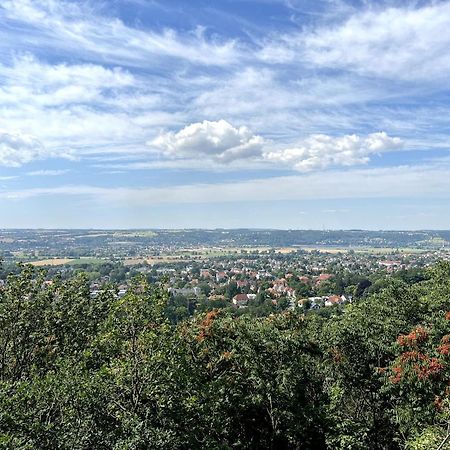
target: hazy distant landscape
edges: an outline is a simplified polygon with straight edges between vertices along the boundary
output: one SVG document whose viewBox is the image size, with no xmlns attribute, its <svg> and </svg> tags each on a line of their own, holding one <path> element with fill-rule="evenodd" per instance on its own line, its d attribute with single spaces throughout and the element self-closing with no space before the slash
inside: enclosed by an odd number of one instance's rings
<svg viewBox="0 0 450 450">
<path fill-rule="evenodd" d="M 345 231 L 329 230 L 325 231 L 309 230 L 220 230 L 37 230 L 11 230 L 0 230 L 0 254 L 5 260 L 55 264 L 73 263 L 82 258 L 113 259 L 131 262 L 149 258 L 188 258 L 199 259 L 247 251 L 267 251 L 271 249 L 286 252 L 300 250 L 333 252 L 355 250 L 353 251 L 386 254 L 398 251 L 414 253 L 418 251 L 443 250 L 450 249 L 450 231 L 369 231 L 357 230 Z"/>
</svg>

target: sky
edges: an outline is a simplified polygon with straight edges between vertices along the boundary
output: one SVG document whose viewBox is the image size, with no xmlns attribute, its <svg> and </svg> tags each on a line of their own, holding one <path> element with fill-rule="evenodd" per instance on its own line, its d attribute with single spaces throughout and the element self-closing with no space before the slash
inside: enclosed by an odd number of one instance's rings
<svg viewBox="0 0 450 450">
<path fill-rule="evenodd" d="M 293 229 L 450 229 L 450 1 L 333 0 L 0 0 L 0 228 L 270 228 Z"/>
</svg>

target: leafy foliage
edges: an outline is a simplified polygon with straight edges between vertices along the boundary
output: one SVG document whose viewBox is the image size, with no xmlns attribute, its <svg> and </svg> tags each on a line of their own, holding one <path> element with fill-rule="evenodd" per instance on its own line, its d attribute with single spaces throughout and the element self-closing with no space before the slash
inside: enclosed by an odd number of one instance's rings
<svg viewBox="0 0 450 450">
<path fill-rule="evenodd" d="M 143 277 L 136 278 L 126 295 L 119 299 L 113 286 L 105 286 L 96 298 L 90 296 L 88 278 L 82 274 L 66 280 L 56 277 L 48 283 L 45 273 L 26 265 L 9 276 L 6 285 L 0 289 L 0 449 L 185 449 L 189 448 L 294 449 L 444 449 L 450 446 L 450 266 L 442 262 L 422 278 L 402 276 L 354 303 L 325 315 L 290 312 L 274 313 L 266 317 L 236 316 L 224 310 L 205 308 L 205 313 L 183 320 L 182 301 L 169 300 L 165 286 L 154 287 Z"/>
</svg>

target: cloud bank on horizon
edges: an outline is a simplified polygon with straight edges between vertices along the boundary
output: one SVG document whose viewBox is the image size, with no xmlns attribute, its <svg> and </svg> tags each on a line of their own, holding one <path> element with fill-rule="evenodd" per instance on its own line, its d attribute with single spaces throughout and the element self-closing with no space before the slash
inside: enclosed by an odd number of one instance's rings
<svg viewBox="0 0 450 450">
<path fill-rule="evenodd" d="M 449 135 L 450 121 L 450 1 L 395 1 L 367 2 L 359 0 L 251 0 L 144 2 L 137 0 L 0 0 L 0 207 L 9 211 L 0 226 L 62 226 L 137 227 L 236 226 L 273 227 L 450 228 L 448 179 L 450 175 Z M 178 217 L 173 209 L 187 204 L 196 206 L 192 217 Z M 383 219 L 368 213 L 375 197 L 385 212 Z M 230 210 L 219 205 L 233 203 L 236 217 L 230 218 Z M 345 203 L 345 208 L 329 208 L 329 202 Z M 66 212 L 70 207 L 79 211 L 75 216 Z M 329 210 L 344 211 L 330 218 Z M 250 205 L 258 214 L 246 214 Z"/>
</svg>

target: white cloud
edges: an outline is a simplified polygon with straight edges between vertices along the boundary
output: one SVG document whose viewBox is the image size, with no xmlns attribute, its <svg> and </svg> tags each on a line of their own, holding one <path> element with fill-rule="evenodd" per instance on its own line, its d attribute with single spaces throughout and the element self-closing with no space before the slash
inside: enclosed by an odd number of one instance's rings
<svg viewBox="0 0 450 450">
<path fill-rule="evenodd" d="M 408 94 L 404 91 L 400 91 L 392 86 L 382 86 L 378 83 L 357 79 L 347 74 L 342 74 L 331 77 L 324 77 L 316 73 L 312 76 L 300 77 L 299 69 L 287 68 L 280 70 L 276 67 L 244 66 L 241 70 L 218 77 L 214 80 L 205 80 L 200 88 L 196 86 L 186 87 L 192 94 L 192 100 L 186 103 L 190 118 L 194 116 L 195 122 L 204 117 L 225 117 L 232 123 L 241 123 L 254 130 L 260 130 L 265 136 L 284 143 L 291 141 L 302 131 L 302 135 L 327 132 L 335 133 L 359 129 L 362 120 L 367 127 L 368 106 L 373 102 L 392 101 L 397 97 Z M 383 111 L 381 118 L 398 117 L 398 112 Z M 369 111 L 378 113 L 378 108 L 372 106 Z M 363 114 L 357 112 L 358 107 L 364 109 Z"/>
<path fill-rule="evenodd" d="M 93 103 L 97 104 L 106 103 L 111 95 L 111 89 L 115 91 L 114 97 L 121 90 L 135 86 L 137 82 L 133 75 L 118 67 L 110 69 L 97 64 L 58 64 L 54 65 L 44 64 L 31 55 L 26 55 L 19 57 L 15 57 L 12 65 L 0 64 L 0 77 L 3 81 L 0 91 L 0 102 L 4 105 L 25 103 L 43 107 L 54 106 L 66 106 L 73 104 Z"/>
<path fill-rule="evenodd" d="M 86 63 L 82 64 L 73 64 L 61 63 L 53 65 L 43 64 L 32 55 L 26 54 L 19 57 L 14 58 L 13 65 L 9 68 L 5 66 L 0 67 L 2 74 L 7 75 L 8 74 L 13 75 L 17 83 L 28 85 L 35 88 L 37 84 L 42 88 L 48 87 L 72 85 L 101 87 L 104 88 L 115 88 L 133 85 L 136 81 L 133 75 L 119 67 L 107 68 L 97 64 Z"/>
<path fill-rule="evenodd" d="M 224 120 L 212 122 L 207 120 L 187 126 L 178 132 L 164 132 L 148 144 L 161 151 L 164 156 L 176 158 L 172 160 L 159 160 L 134 162 L 124 166 L 129 169 L 181 168 L 219 170 L 225 161 L 230 168 L 238 169 L 242 167 L 242 161 L 246 160 L 246 169 L 277 168 L 289 168 L 304 172 L 338 166 L 351 166 L 369 163 L 371 156 L 385 152 L 399 150 L 404 146 L 404 141 L 397 137 L 391 137 L 384 131 L 362 136 L 354 135 L 334 136 L 319 134 L 314 134 L 291 145 L 283 145 L 254 134 L 246 127 L 237 128 Z"/>
<path fill-rule="evenodd" d="M 65 63 L 51 64 L 42 62 L 33 56 L 28 54 L 15 57 L 10 63 L 0 62 L 0 124 L 4 130 L 20 130 L 24 133 L 35 136 L 52 154 L 65 157 L 68 153 L 81 157 L 88 153 L 109 151 L 126 153 L 133 152 L 144 153 L 149 151 L 144 142 L 157 134 L 158 128 L 179 123 L 178 112 L 165 111 L 165 108 L 170 107 L 169 94 L 157 93 L 158 89 L 164 90 L 164 86 L 144 80 L 119 67 L 110 68 L 95 64 L 71 64 Z"/>
<path fill-rule="evenodd" d="M 417 27 L 415 19 L 423 9 L 426 25 L 439 13 L 442 17 L 436 23 L 440 31 L 446 19 L 445 7 L 437 3 L 422 9 L 397 8 L 346 12 L 348 19 L 302 29 L 305 31 L 278 36 L 271 35 L 239 43 L 227 38 L 219 39 L 200 29 L 189 32 L 158 31 L 127 23 L 113 17 L 119 10 L 105 8 L 105 2 L 53 0 L 0 0 L 0 21 L 9 25 L 0 30 L 0 50 L 4 56 L 0 65 L 0 125 L 7 130 L 19 129 L 35 137 L 54 155 L 71 153 L 81 159 L 93 155 L 123 154 L 145 159 L 154 157 L 145 142 L 150 141 L 163 155 L 148 168 L 165 167 L 195 169 L 196 159 L 203 158 L 202 168 L 228 168 L 246 158 L 245 170 L 255 163 L 267 167 L 269 160 L 261 157 L 264 145 L 273 167 L 306 143 L 295 144 L 299 137 L 315 134 L 358 133 L 373 126 L 404 137 L 426 135 L 428 143 L 437 131 L 430 129 L 430 120 L 442 127 L 447 125 L 445 109 L 432 102 L 419 106 L 396 100 L 424 94 L 422 83 L 410 84 L 384 83 L 348 72 L 331 73 L 315 69 L 330 66 L 358 72 L 386 74 L 386 68 L 397 71 L 401 62 L 402 78 L 419 76 L 406 60 L 410 57 L 438 70 L 437 58 L 445 62 L 446 50 L 440 53 L 448 33 L 440 33 L 431 39 L 428 27 Z M 394 34 L 384 37 L 383 19 L 393 29 L 397 26 L 394 17 L 398 16 L 401 23 L 403 15 L 411 18 L 398 28 L 411 26 L 420 34 L 422 43 L 434 49 L 429 55 L 417 50 L 419 56 L 410 55 L 410 46 Z M 201 121 L 205 118 L 227 118 L 228 128 L 213 122 L 207 131 Z M 385 48 L 390 52 L 403 48 L 401 57 L 383 55 Z M 162 134 L 155 140 L 159 129 L 179 130 L 188 123 L 187 129 Z M 366 161 L 369 155 L 354 155 L 346 161 Z M 323 166 L 346 163 L 341 156 Z M 29 53 L 34 51 L 48 60 L 39 59 Z M 340 42 L 353 48 L 349 53 Z M 365 33 L 365 24 L 374 32 Z M 220 71 L 210 65 L 221 65 Z M 389 45 L 391 37 L 397 44 Z M 236 123 L 247 127 L 235 128 Z"/>
<path fill-rule="evenodd" d="M 157 138 L 150 142 L 150 145 L 160 149 L 167 154 L 174 157 L 193 156 L 199 157 L 206 156 L 222 162 L 228 162 L 239 159 L 256 157 L 261 156 L 262 147 L 264 143 L 264 139 L 260 136 L 253 134 L 247 127 L 243 126 L 236 128 L 225 120 L 213 121 L 206 120 L 200 123 L 194 123 L 184 128 L 176 133 L 172 132 L 165 132 L 160 134 Z"/>
<path fill-rule="evenodd" d="M 18 167 L 34 160 L 41 158 L 46 155 L 45 149 L 39 141 L 33 136 L 19 132 L 10 132 L 0 129 L 0 166 Z"/>
<path fill-rule="evenodd" d="M 95 2 L 83 1 L 78 2 L 59 0 L 3 0 L 0 11 L 0 16 L 26 24 L 34 28 L 28 32 L 39 31 L 36 35 L 37 43 L 66 49 L 74 52 L 100 56 L 116 63 L 125 63 L 147 66 L 150 57 L 174 58 L 204 65 L 225 65 L 236 61 L 239 52 L 233 40 L 220 41 L 205 38 L 202 27 L 184 35 L 179 35 L 174 30 L 168 29 L 158 32 L 149 31 L 128 26 L 119 19 L 101 15 L 93 6 Z"/>
<path fill-rule="evenodd" d="M 326 176 L 321 173 L 313 173 L 291 176 L 256 179 L 233 183 L 200 184 L 182 185 L 167 187 L 137 188 L 107 188 L 92 186 L 64 186 L 53 188 L 39 188 L 0 192 L 0 198 L 9 199 L 23 199 L 44 196 L 85 196 L 102 205 L 134 207 L 146 207 L 153 204 L 180 204 L 257 201 L 274 202 L 285 200 L 372 198 L 448 198 L 450 190 L 450 167 L 441 165 L 413 166 L 404 166 L 374 169 L 336 170 L 328 172 Z"/>
<path fill-rule="evenodd" d="M 415 7 L 414 2 L 411 6 L 383 9 L 375 7 L 350 15 L 345 21 L 307 29 L 299 33 L 286 34 L 264 41 L 258 56 L 262 61 L 277 63 L 306 63 L 315 68 L 322 67 L 338 68 L 353 71 L 363 75 L 371 75 L 402 80 L 424 80 L 430 82 L 436 77 L 443 78 L 447 76 L 450 65 L 449 49 L 450 45 L 450 1 L 435 2 L 420 8 Z"/>
<path fill-rule="evenodd" d="M 46 176 L 44 177 L 51 176 L 57 176 L 65 174 L 69 172 L 69 170 L 68 169 L 64 169 L 56 170 L 58 169 L 53 170 L 49 169 L 42 169 L 44 170 L 39 170 L 27 172 L 26 176 Z"/>
<path fill-rule="evenodd" d="M 243 170 L 242 160 L 236 160 L 227 162 L 227 164 L 216 160 L 205 158 L 200 159 L 198 158 L 166 159 L 159 159 L 128 162 L 105 164 L 109 160 L 113 160 L 107 157 L 101 160 L 102 164 L 96 164 L 92 167 L 101 168 L 107 168 L 113 170 L 160 170 L 184 170 L 201 171 L 215 173 L 235 172 Z M 246 172 L 255 171 L 268 168 L 268 163 L 262 160 L 250 159 L 245 160 L 245 168 Z"/>
<path fill-rule="evenodd" d="M 370 159 L 370 155 L 398 149 L 403 146 L 403 142 L 398 137 L 390 137 L 385 132 L 371 133 L 366 137 L 362 137 L 355 135 L 347 135 L 340 137 L 335 137 L 324 135 L 312 135 L 294 147 L 281 150 L 268 152 L 264 155 L 266 159 L 275 163 L 280 163 L 288 165 L 299 171 L 308 171 L 326 168 L 330 166 L 350 166 L 360 164 L 366 164 Z"/>
</svg>

